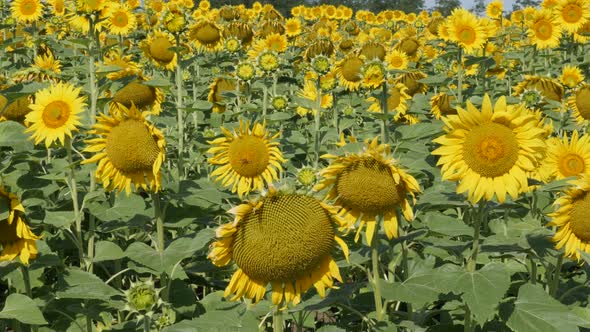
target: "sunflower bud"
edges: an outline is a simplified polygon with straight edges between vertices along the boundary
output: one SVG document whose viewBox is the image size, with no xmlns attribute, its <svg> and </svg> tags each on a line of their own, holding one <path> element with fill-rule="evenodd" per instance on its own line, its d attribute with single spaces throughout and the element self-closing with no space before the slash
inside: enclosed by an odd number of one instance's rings
<svg viewBox="0 0 590 332">
<path fill-rule="evenodd" d="M 312 168 L 309 167 L 305 167 L 298 171 L 297 179 L 302 185 L 307 186 L 309 186 L 314 185 L 317 179 L 315 172 Z"/>
<path fill-rule="evenodd" d="M 352 116 L 355 112 L 355 108 L 349 105 L 343 109 L 343 114 L 346 116 Z"/>
<path fill-rule="evenodd" d="M 175 323 L 176 319 L 176 314 L 174 310 L 166 306 L 165 305 L 162 309 L 162 314 L 158 315 L 154 322 L 155 322 L 155 324 L 158 328 L 158 330 L 160 330 Z"/>
<path fill-rule="evenodd" d="M 522 94 L 520 97 L 522 102 L 525 103 L 527 108 L 533 108 L 537 105 L 541 103 L 543 101 L 543 97 L 541 93 L 538 90 L 534 89 L 526 89 Z"/>
<path fill-rule="evenodd" d="M 256 71 L 255 67 L 251 64 L 246 62 L 242 62 L 237 65 L 236 70 L 236 74 L 239 79 L 244 81 L 248 81 L 252 79 L 255 75 Z"/>
<path fill-rule="evenodd" d="M 149 280 L 142 282 L 141 281 L 136 283 L 132 282 L 130 288 L 124 292 L 127 300 L 126 309 L 133 312 L 145 313 L 154 311 L 152 310 L 163 302 L 159 297 L 160 289 L 155 289 L 153 280 L 149 279 Z"/>
<path fill-rule="evenodd" d="M 280 95 L 278 96 L 276 96 L 272 99 L 271 104 L 274 109 L 278 111 L 282 111 L 286 109 L 288 105 L 288 101 L 287 97 Z"/>
<path fill-rule="evenodd" d="M 324 55 L 320 55 L 322 54 L 316 56 L 312 59 L 311 64 L 312 68 L 318 73 L 320 74 L 324 74 L 328 72 L 330 70 L 331 66 L 329 58 Z"/>
</svg>

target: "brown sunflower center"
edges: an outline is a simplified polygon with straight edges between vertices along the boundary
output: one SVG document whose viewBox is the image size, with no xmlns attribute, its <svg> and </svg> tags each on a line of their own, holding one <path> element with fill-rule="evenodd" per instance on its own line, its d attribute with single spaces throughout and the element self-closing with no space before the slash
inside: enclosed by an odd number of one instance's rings
<svg viewBox="0 0 590 332">
<path fill-rule="evenodd" d="M 353 82 L 357 82 L 361 80 L 361 74 L 360 76 L 361 69 L 363 62 L 360 58 L 356 57 L 346 59 L 341 66 L 341 73 L 343 78 L 348 81 Z"/>
<path fill-rule="evenodd" d="M 470 26 L 462 26 L 458 31 L 457 38 L 458 36 L 459 41 L 465 44 L 470 45 L 474 43 L 476 39 L 476 33 L 474 28 Z"/>
<path fill-rule="evenodd" d="M 37 10 L 37 2 L 34 0 L 26 0 L 21 3 L 21 14 L 27 16 L 35 14 L 35 13 Z"/>
<path fill-rule="evenodd" d="M 165 37 L 156 37 L 149 46 L 149 51 L 151 56 L 156 60 L 162 62 L 167 63 L 173 60 L 174 56 L 174 52 L 168 49 L 172 47 L 171 42 Z"/>
<path fill-rule="evenodd" d="M 126 12 L 120 11 L 113 14 L 112 21 L 111 21 L 113 25 L 117 27 L 122 28 L 126 27 L 128 24 L 128 17 Z"/>
<path fill-rule="evenodd" d="M 389 64 L 394 68 L 401 68 L 404 63 L 404 59 L 400 56 L 394 56 L 390 58 Z"/>
<path fill-rule="evenodd" d="M 418 50 L 419 46 L 419 45 L 418 41 L 412 38 L 410 38 L 404 40 L 400 42 L 399 49 L 408 55 L 411 56 L 415 55 Z"/>
<path fill-rule="evenodd" d="M 261 175 L 266 170 L 269 163 L 269 152 L 263 138 L 254 136 L 246 135 L 234 139 L 229 146 L 228 153 L 229 161 L 233 170 L 242 176 L 252 178 Z"/>
<path fill-rule="evenodd" d="M 394 209 L 405 197 L 405 191 L 403 186 L 395 183 L 390 168 L 386 165 L 370 157 L 355 162 L 351 165 L 338 176 L 336 183 L 336 187 L 339 203 L 345 208 L 373 214 L 382 213 Z"/>
<path fill-rule="evenodd" d="M 582 9 L 581 7 L 575 4 L 568 4 L 563 8 L 562 12 L 562 16 L 564 20 L 568 23 L 577 23 L 582 17 Z"/>
<path fill-rule="evenodd" d="M 17 235 L 17 220 L 15 220 L 10 224 L 5 220 L 1 221 L 0 222 L 0 244 L 3 245 L 10 244 L 18 240 L 19 238 Z"/>
<path fill-rule="evenodd" d="M 197 28 L 194 32 L 193 37 L 201 43 L 207 45 L 214 45 L 219 41 L 221 37 L 220 30 L 215 26 L 211 23 L 207 22 L 201 26 Z"/>
<path fill-rule="evenodd" d="M 590 196 L 586 193 L 581 197 L 573 201 L 572 204 L 573 206 L 570 215 L 570 226 L 573 233 L 581 240 L 586 242 L 590 241 L 590 218 L 588 218 L 588 211 L 590 211 Z"/>
<path fill-rule="evenodd" d="M 70 118 L 71 110 L 69 105 L 63 101 L 54 101 L 45 106 L 42 114 L 42 118 L 45 125 L 50 128 L 58 128 L 64 125 L 68 120 Z"/>
<path fill-rule="evenodd" d="M 581 173 L 585 170 L 585 163 L 583 158 L 579 154 L 573 153 L 568 153 L 560 158 L 558 163 L 558 167 L 561 173 L 567 177 L 577 175 Z"/>
<path fill-rule="evenodd" d="M 251 278 L 262 282 L 277 281 L 290 281 L 307 275 L 320 264 L 323 259 L 330 254 L 334 246 L 334 230 L 328 213 L 317 200 L 311 197 L 300 195 L 283 195 L 285 196 L 269 197 L 265 198 L 261 207 L 250 212 L 240 223 L 234 239 L 233 250 L 233 257 L 237 265 Z"/>
<path fill-rule="evenodd" d="M 134 104 L 138 109 L 142 109 L 152 105 L 156 100 L 156 88 L 150 86 L 144 85 L 135 81 L 130 83 L 121 89 L 117 91 L 113 98 L 113 102 L 117 102 L 129 108 Z"/>
<path fill-rule="evenodd" d="M 147 126 L 141 121 L 134 119 L 127 119 L 111 129 L 107 137 L 106 150 L 107 155 L 111 163 L 119 170 L 126 173 L 133 173 L 145 171 L 150 172 L 159 153 L 159 149 L 156 141 L 150 133 Z"/>
<path fill-rule="evenodd" d="M 587 120 L 590 120 L 590 87 L 585 87 L 580 89 L 576 92 L 575 99 L 576 107 L 581 117 Z"/>
<path fill-rule="evenodd" d="M 463 157 L 465 162 L 469 168 L 482 176 L 491 178 L 503 175 L 509 172 L 515 164 L 518 158 L 519 148 L 517 138 L 511 129 L 503 125 L 495 123 L 485 123 L 474 128 L 466 135 L 463 147 Z"/>
<path fill-rule="evenodd" d="M 552 23 L 545 20 L 540 20 L 542 21 L 535 22 L 533 26 L 536 37 L 541 40 L 548 40 L 552 37 L 553 27 Z"/>
</svg>

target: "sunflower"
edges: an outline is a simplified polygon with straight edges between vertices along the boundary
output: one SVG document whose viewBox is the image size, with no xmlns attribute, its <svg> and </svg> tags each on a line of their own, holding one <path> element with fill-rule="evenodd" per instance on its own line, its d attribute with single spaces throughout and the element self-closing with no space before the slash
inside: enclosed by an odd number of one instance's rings
<svg viewBox="0 0 590 332">
<path fill-rule="evenodd" d="M 387 92 L 387 107 L 388 113 L 393 115 L 396 121 L 400 119 L 407 111 L 407 101 L 412 98 L 407 94 L 407 87 L 400 83 L 395 84 L 390 84 L 389 88 Z M 381 103 L 381 100 L 376 97 L 371 96 L 366 100 L 371 103 L 368 109 L 369 112 L 378 113 L 382 113 L 383 111 Z"/>
<path fill-rule="evenodd" d="M 437 138 L 434 142 L 442 145 L 431 153 L 440 157 L 437 164 L 442 166 L 441 172 L 443 180 L 458 181 L 457 193 L 468 192 L 468 199 L 475 204 L 483 198 L 489 201 L 495 194 L 500 204 L 505 201 L 507 192 L 514 199 L 528 188 L 527 172 L 533 172 L 545 154 L 545 130 L 539 126 L 539 120 L 535 114 L 527 110 L 522 104 L 507 106 L 505 97 L 500 97 L 493 107 L 490 98 L 486 93 L 480 112 L 467 100 L 467 110 L 457 107 L 457 114 L 443 118 L 446 134 Z"/>
<path fill-rule="evenodd" d="M 574 33 L 590 20 L 590 0 L 560 0 L 557 5 L 553 10 L 558 23 L 566 32 Z"/>
<path fill-rule="evenodd" d="M 359 153 L 349 153 L 339 156 L 329 154 L 322 157 L 326 159 L 332 159 L 330 165 L 320 172 L 321 180 L 314 188 L 315 191 L 329 189 L 326 195 L 327 199 L 335 201 L 335 205 L 340 207 L 337 214 L 345 219 L 347 225 L 352 226 L 360 219 L 360 225 L 356 232 L 355 241 L 357 241 L 364 226 L 367 225 L 366 235 L 368 244 L 371 244 L 377 224 L 377 216 L 383 217 L 383 225 L 386 235 L 390 239 L 398 236 L 398 230 L 397 209 L 400 208 L 404 217 L 408 221 L 413 220 L 413 211 L 407 198 L 408 194 L 414 199 L 414 194 L 421 191 L 416 180 L 397 165 L 397 161 L 391 157 L 389 144 L 379 144 L 377 138 L 372 140 L 366 139 L 363 151 Z M 342 134 L 341 141 L 338 145 L 342 147 L 347 145 Z M 354 144 L 357 140 L 350 136 L 349 141 Z"/>
<path fill-rule="evenodd" d="M 84 112 L 86 106 L 85 101 L 85 97 L 80 97 L 81 88 L 77 88 L 67 83 L 58 83 L 35 93 L 34 103 L 29 105 L 31 112 L 27 114 L 25 120 L 32 124 L 24 131 L 27 133 L 33 132 L 31 138 L 37 144 L 44 140 L 47 149 L 57 138 L 63 146 L 65 143 L 65 135 L 72 137 L 72 131 L 77 131 L 77 126 L 81 126 L 79 113 Z"/>
<path fill-rule="evenodd" d="M 380 87 L 383 83 L 385 79 L 386 72 L 382 62 L 378 60 L 373 60 L 364 64 L 361 70 L 361 74 L 362 78 L 361 83 L 362 87 L 366 89 L 376 89 Z"/>
<path fill-rule="evenodd" d="M 388 53 L 385 58 L 385 61 L 387 65 L 388 69 L 403 70 L 407 68 L 409 63 L 409 59 L 407 54 L 405 52 L 398 50 L 394 49 L 389 52 Z"/>
<path fill-rule="evenodd" d="M 548 226 L 557 226 L 556 233 L 551 240 L 556 243 L 556 248 L 560 249 L 565 246 L 565 255 L 578 260 L 582 259 L 579 251 L 590 253 L 590 234 L 588 226 L 588 219 L 587 214 L 590 209 L 590 196 L 588 193 L 590 190 L 590 176 L 585 174 L 580 178 L 570 182 L 571 187 L 566 190 L 563 195 L 556 199 L 554 203 L 555 207 L 555 211 L 549 215 L 552 219 Z"/>
<path fill-rule="evenodd" d="M 497 1 L 490 2 L 487 7 L 486 9 L 486 13 L 488 17 L 493 19 L 497 19 L 501 18 L 503 11 L 503 2 L 501 1 L 495 0 Z"/>
<path fill-rule="evenodd" d="M 482 48 L 485 43 L 487 38 L 486 29 L 479 19 L 472 13 L 462 8 L 453 10 L 452 14 L 448 17 L 449 23 L 448 29 L 450 40 L 458 44 L 462 48 L 464 49 L 467 54 L 473 54 Z"/>
<path fill-rule="evenodd" d="M 571 176 L 580 176 L 583 174 L 590 174 L 590 136 L 586 135 L 579 136 L 578 131 L 573 131 L 570 141 L 566 136 L 561 140 L 558 138 L 552 138 L 547 143 L 547 155 L 541 167 L 545 169 L 548 173 L 545 180 L 548 181 L 555 179 L 559 180 Z"/>
<path fill-rule="evenodd" d="M 271 302 L 278 306 L 299 303 L 303 294 L 313 285 L 320 296 L 324 298 L 326 289 L 333 288 L 334 279 L 342 282 L 338 266 L 332 256 L 338 243 L 348 260 L 348 248 L 344 241 L 336 234 L 336 228 L 343 227 L 342 220 L 334 215 L 336 209 L 312 197 L 304 195 L 278 193 L 272 187 L 267 196 L 235 207 L 229 212 L 236 215 L 234 221 L 220 226 L 216 231 L 217 239 L 212 245 L 208 258 L 217 266 L 226 266 L 233 259 L 238 268 L 234 273 L 224 293 L 226 297 L 233 295 L 230 300 L 236 300 L 243 296 L 256 302 L 264 297 L 267 285 L 271 285 Z"/>
<path fill-rule="evenodd" d="M 227 78 L 217 78 L 211 83 L 208 97 L 208 101 L 213 103 L 213 112 L 218 113 L 224 113 L 226 109 L 225 99 L 222 93 L 228 91 L 236 91 L 236 80 Z"/>
<path fill-rule="evenodd" d="M 214 155 L 208 160 L 211 165 L 221 166 L 211 173 L 217 182 L 221 182 L 224 187 L 231 188 L 231 192 L 237 192 L 240 197 L 254 190 L 263 190 L 265 181 L 268 185 L 278 178 L 278 172 L 282 171 L 281 163 L 285 162 L 276 140 L 280 133 L 270 137 L 265 124 L 254 123 L 251 130 L 249 122 L 240 121 L 239 127 L 232 132 L 222 127 L 222 131 L 225 136 L 208 142 L 212 146 L 207 152 Z"/>
<path fill-rule="evenodd" d="M 587 124 L 590 119 L 590 84 L 584 83 L 576 89 L 574 94 L 568 98 L 568 102 L 569 106 L 573 109 L 573 115 L 579 124 Z"/>
<path fill-rule="evenodd" d="M 125 190 L 127 194 L 131 194 L 131 185 L 156 192 L 161 188 L 160 180 L 161 176 L 160 168 L 165 158 L 165 138 L 161 131 L 146 120 L 144 115 L 133 105 L 129 108 L 119 104 L 119 107 L 111 110 L 110 115 L 101 114 L 97 117 L 97 122 L 88 133 L 100 136 L 85 141 L 88 145 L 83 152 L 96 153 L 91 158 L 84 160 L 81 164 L 98 163 L 95 176 L 103 185 L 106 191 L 117 189 L 121 192 Z"/>
<path fill-rule="evenodd" d="M 395 83 L 401 83 L 405 85 L 408 89 L 407 93 L 411 96 L 420 93 L 424 94 L 428 90 L 428 86 L 425 84 L 418 81 L 427 77 L 427 75 L 422 72 L 418 71 L 413 72 L 409 72 L 399 76 L 396 78 Z"/>
<path fill-rule="evenodd" d="M 174 37 L 161 31 L 156 31 L 152 34 L 148 35 L 147 39 L 141 42 L 140 47 L 144 52 L 144 53 L 156 66 L 164 68 L 168 70 L 172 70 L 176 67 L 177 61 L 177 53 L 169 49 L 174 46 Z"/>
<path fill-rule="evenodd" d="M 10 261 L 18 256 L 23 264 L 29 264 L 29 260 L 36 258 L 38 252 L 36 242 L 40 237 L 36 236 L 29 228 L 24 219 L 24 208 L 16 195 L 8 192 L 0 185 L 0 199 L 8 208 L 8 216 L 5 220 L 0 219 L 0 244 L 3 248 L 0 252 L 0 261 Z"/>
<path fill-rule="evenodd" d="M 63 16 L 65 13 L 66 9 L 65 0 L 49 0 L 46 2 L 50 5 L 51 9 L 51 13 L 56 16 Z"/>
<path fill-rule="evenodd" d="M 412 58 L 412 59 L 416 58 L 420 49 L 421 45 L 420 41 L 414 37 L 408 36 L 401 39 L 394 47 L 394 49 L 403 53 L 408 57 Z M 387 55 L 385 59 L 387 62 Z"/>
<path fill-rule="evenodd" d="M 517 96 L 523 94 L 525 90 L 530 89 L 528 90 L 534 89 L 539 91 L 544 98 L 550 99 L 561 103 L 564 93 L 564 88 L 557 80 L 545 77 L 525 75 L 524 80 L 517 85 L 513 90 L 513 94 Z"/>
<path fill-rule="evenodd" d="M 16 0 L 12 3 L 11 10 L 12 16 L 17 22 L 22 23 L 30 23 L 35 22 L 41 18 L 43 13 L 43 6 L 40 0 Z"/>
<path fill-rule="evenodd" d="M 106 23 L 110 33 L 115 35 L 126 36 L 136 29 L 137 25 L 137 21 L 135 16 L 132 12 L 130 8 L 125 4 L 113 3 L 115 4 L 110 4 L 106 17 Z"/>
<path fill-rule="evenodd" d="M 161 111 L 161 105 L 164 100 L 164 94 L 161 88 L 146 85 L 142 84 L 140 80 L 134 80 L 129 83 L 117 91 L 113 96 L 111 104 L 111 109 L 122 105 L 126 108 L 131 108 L 132 104 L 139 110 L 145 110 L 149 109 L 152 113 L 158 115 Z"/>
<path fill-rule="evenodd" d="M 32 111 L 29 107 L 31 103 L 31 97 L 33 96 L 26 95 L 18 98 L 7 105 L 8 101 L 4 96 L 0 95 L 0 121 L 11 120 L 23 124 L 25 120 L 26 115 Z"/>
<path fill-rule="evenodd" d="M 188 38 L 195 44 L 198 50 L 211 52 L 221 50 L 223 45 L 223 37 L 221 28 L 217 26 L 214 22 L 207 20 L 201 20 L 192 26 L 189 30 Z"/>
<path fill-rule="evenodd" d="M 334 44 L 329 39 L 325 38 L 320 38 L 311 43 L 307 48 L 304 53 L 304 59 L 309 62 L 314 58 L 319 55 L 323 55 L 327 57 L 331 57 L 334 54 L 335 50 Z"/>
<path fill-rule="evenodd" d="M 431 112 L 436 119 L 441 119 L 442 116 L 446 116 L 452 114 L 457 114 L 457 110 L 450 105 L 455 99 L 454 97 L 442 92 L 430 98 Z"/>
<path fill-rule="evenodd" d="M 535 12 L 531 21 L 529 22 L 528 35 L 530 39 L 530 43 L 540 49 L 553 48 L 559 46 L 560 39 L 562 32 L 561 26 L 555 22 L 554 16 L 550 10 L 543 9 Z"/>
<path fill-rule="evenodd" d="M 350 91 L 354 91 L 358 90 L 362 82 L 361 68 L 363 67 L 364 61 L 359 57 L 355 55 L 350 55 L 340 61 L 337 66 L 337 76 L 339 80 L 339 84 L 345 89 Z"/>
<path fill-rule="evenodd" d="M 298 96 L 306 99 L 316 104 L 318 96 L 318 90 L 314 81 L 310 80 L 305 80 L 303 89 L 298 92 Z M 327 93 L 321 95 L 320 107 L 323 109 L 327 109 L 333 107 L 333 97 L 331 93 Z M 296 111 L 300 116 L 304 116 L 311 112 L 314 114 L 318 111 L 315 109 L 311 110 L 303 106 L 298 106 Z M 321 88 L 319 92 L 321 93 Z"/>
<path fill-rule="evenodd" d="M 296 17 L 295 17 L 288 19 L 285 23 L 286 35 L 289 37 L 295 37 L 301 34 L 302 32 L 302 24 L 300 19 Z"/>
<path fill-rule="evenodd" d="M 576 66 L 569 65 L 565 65 L 562 70 L 562 74 L 559 80 L 566 86 L 572 88 L 576 87 L 580 82 L 584 81 L 584 76 L 581 70 Z"/>
</svg>

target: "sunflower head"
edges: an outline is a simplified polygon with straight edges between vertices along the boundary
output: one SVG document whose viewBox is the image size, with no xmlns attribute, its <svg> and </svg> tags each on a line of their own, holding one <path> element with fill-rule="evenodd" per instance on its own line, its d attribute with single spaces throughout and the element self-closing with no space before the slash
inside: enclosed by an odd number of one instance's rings
<svg viewBox="0 0 590 332">
<path fill-rule="evenodd" d="M 189 39 L 195 43 L 199 49 L 204 50 L 208 50 L 210 51 L 219 49 L 223 45 L 222 38 L 222 30 L 214 23 L 210 21 L 206 20 L 202 20 L 193 26 L 189 29 Z"/>
<path fill-rule="evenodd" d="M 336 264 L 332 256 L 338 242 L 347 256 L 348 248 L 336 234 L 336 228 L 343 225 L 340 219 L 334 216 L 335 209 L 310 196 L 280 193 L 271 189 L 268 195 L 252 202 L 238 206 L 231 211 L 236 215 L 234 222 L 220 226 L 217 231 L 218 240 L 213 243 L 208 257 L 218 266 L 226 266 L 232 259 L 238 267 L 225 291 L 225 297 L 233 294 L 232 301 L 244 296 L 256 302 L 264 297 L 267 284 L 272 286 L 272 302 L 277 305 L 301 302 L 301 296 L 313 285 L 321 296 L 325 296 L 325 289 L 333 287 L 334 279 L 342 281 Z"/>
<path fill-rule="evenodd" d="M 332 56 L 335 50 L 333 43 L 328 39 L 324 38 L 320 38 L 311 44 L 306 50 L 304 54 L 305 60 L 309 62 L 314 58 L 319 55 L 323 55 L 327 57 Z"/>
<path fill-rule="evenodd" d="M 151 109 L 154 114 L 159 114 L 161 110 L 161 104 L 164 98 L 163 92 L 158 88 L 146 85 L 137 80 L 134 80 L 126 85 L 115 93 L 112 100 L 112 106 L 122 105 L 129 109 L 133 105 L 140 110 Z"/>
<path fill-rule="evenodd" d="M 395 82 L 400 83 L 406 86 L 408 90 L 408 95 L 413 96 L 419 93 L 425 93 L 429 87 L 425 84 L 418 81 L 427 77 L 427 75 L 422 72 L 418 71 L 412 71 L 414 72 L 409 72 L 401 75 L 396 78 Z"/>
<path fill-rule="evenodd" d="M 225 98 L 221 93 L 228 91 L 235 91 L 237 83 L 235 79 L 223 78 L 216 78 L 210 86 L 208 97 L 208 101 L 214 104 L 213 107 L 213 111 L 217 113 L 221 113 L 225 112 L 226 108 L 225 103 Z"/>
<path fill-rule="evenodd" d="M 574 88 L 575 87 L 584 80 L 584 76 L 581 70 L 577 66 L 565 65 L 562 70 L 562 74 L 560 80 L 564 85 L 570 88 Z"/>
<path fill-rule="evenodd" d="M 254 34 L 251 26 L 247 23 L 239 21 L 233 21 L 225 26 L 223 31 L 223 35 L 225 38 L 234 37 L 240 40 L 242 45 L 249 45 L 252 41 Z"/>
<path fill-rule="evenodd" d="M 534 89 L 540 92 L 544 98 L 553 100 L 561 103 L 564 93 L 564 88 L 557 80 L 545 77 L 526 75 L 524 80 L 517 85 L 513 90 L 514 94 L 518 96 L 522 94 L 526 89 Z"/>
<path fill-rule="evenodd" d="M 431 106 L 431 112 L 435 117 L 436 119 L 440 119 L 441 117 L 457 113 L 456 109 L 451 106 L 451 104 L 455 98 L 443 92 L 441 92 L 431 98 L 430 102 Z"/>
<path fill-rule="evenodd" d="M 175 68 L 177 61 L 177 55 L 174 51 L 170 50 L 174 45 L 172 36 L 163 32 L 157 31 L 153 34 L 148 36 L 146 40 L 141 43 L 140 48 L 142 48 L 145 54 L 156 66 L 171 70 Z"/>
<path fill-rule="evenodd" d="M 12 2 L 11 11 L 12 17 L 18 21 L 24 23 L 30 23 L 35 22 L 41 18 L 43 13 L 43 5 L 40 0 L 16 0 Z"/>
<path fill-rule="evenodd" d="M 366 43 L 362 45 L 361 49 L 359 51 L 359 56 L 363 56 L 367 59 L 370 60 L 377 59 L 381 61 L 385 60 L 386 50 L 385 48 L 381 43 L 372 41 Z"/>
<path fill-rule="evenodd" d="M 459 45 L 467 54 L 471 54 L 482 48 L 487 39 L 487 35 L 485 27 L 475 15 L 465 9 L 462 8 L 453 10 L 452 14 L 447 18 L 448 22 L 448 29 L 449 39 Z"/>
<path fill-rule="evenodd" d="M 23 264 L 29 264 L 29 260 L 35 258 L 38 252 L 36 242 L 40 237 L 36 236 L 29 228 L 25 221 L 24 216 L 25 211 L 23 206 L 16 195 L 8 192 L 5 188 L 0 185 L 0 203 L 4 206 L 8 207 L 8 216 L 5 220 L 0 219 L 0 246 L 3 248 L 0 251 L 0 261 L 10 261 L 14 259 L 18 256 Z"/>
<path fill-rule="evenodd" d="M 590 119 L 590 84 L 584 83 L 575 90 L 573 95 L 568 98 L 568 103 L 570 107 L 574 110 L 573 115 L 579 124 L 586 124 Z"/>
<path fill-rule="evenodd" d="M 340 85 L 347 89 L 352 91 L 356 90 L 360 87 L 362 78 L 361 69 L 364 65 L 364 61 L 359 57 L 355 55 L 349 55 L 338 63 L 337 68 L 337 75 L 339 79 Z"/>
<path fill-rule="evenodd" d="M 18 98 L 7 105 L 8 100 L 4 96 L 0 95 L 0 119 L 4 118 L 4 119 L 13 121 L 18 122 L 22 124 L 24 122 L 26 115 L 32 111 L 30 107 L 31 101 L 32 96 L 23 96 Z"/>
</svg>

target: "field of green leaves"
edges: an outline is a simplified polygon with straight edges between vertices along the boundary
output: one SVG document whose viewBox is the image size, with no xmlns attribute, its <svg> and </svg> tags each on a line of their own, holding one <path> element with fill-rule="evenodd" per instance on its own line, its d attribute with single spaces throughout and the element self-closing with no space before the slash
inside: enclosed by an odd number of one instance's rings
<svg viewBox="0 0 590 332">
<path fill-rule="evenodd" d="M 436 12 L 405 13 L 394 9 L 377 13 L 340 6 L 294 6 L 288 14 L 262 3 L 215 8 L 206 0 L 130 0 L 0 0 L 0 332 L 187 331 L 430 331 L 574 332 L 590 330 L 590 133 L 590 0 L 544 0 L 540 6 L 509 12 L 500 0 L 489 3 L 484 18 L 459 7 L 446 16 Z"/>
</svg>

